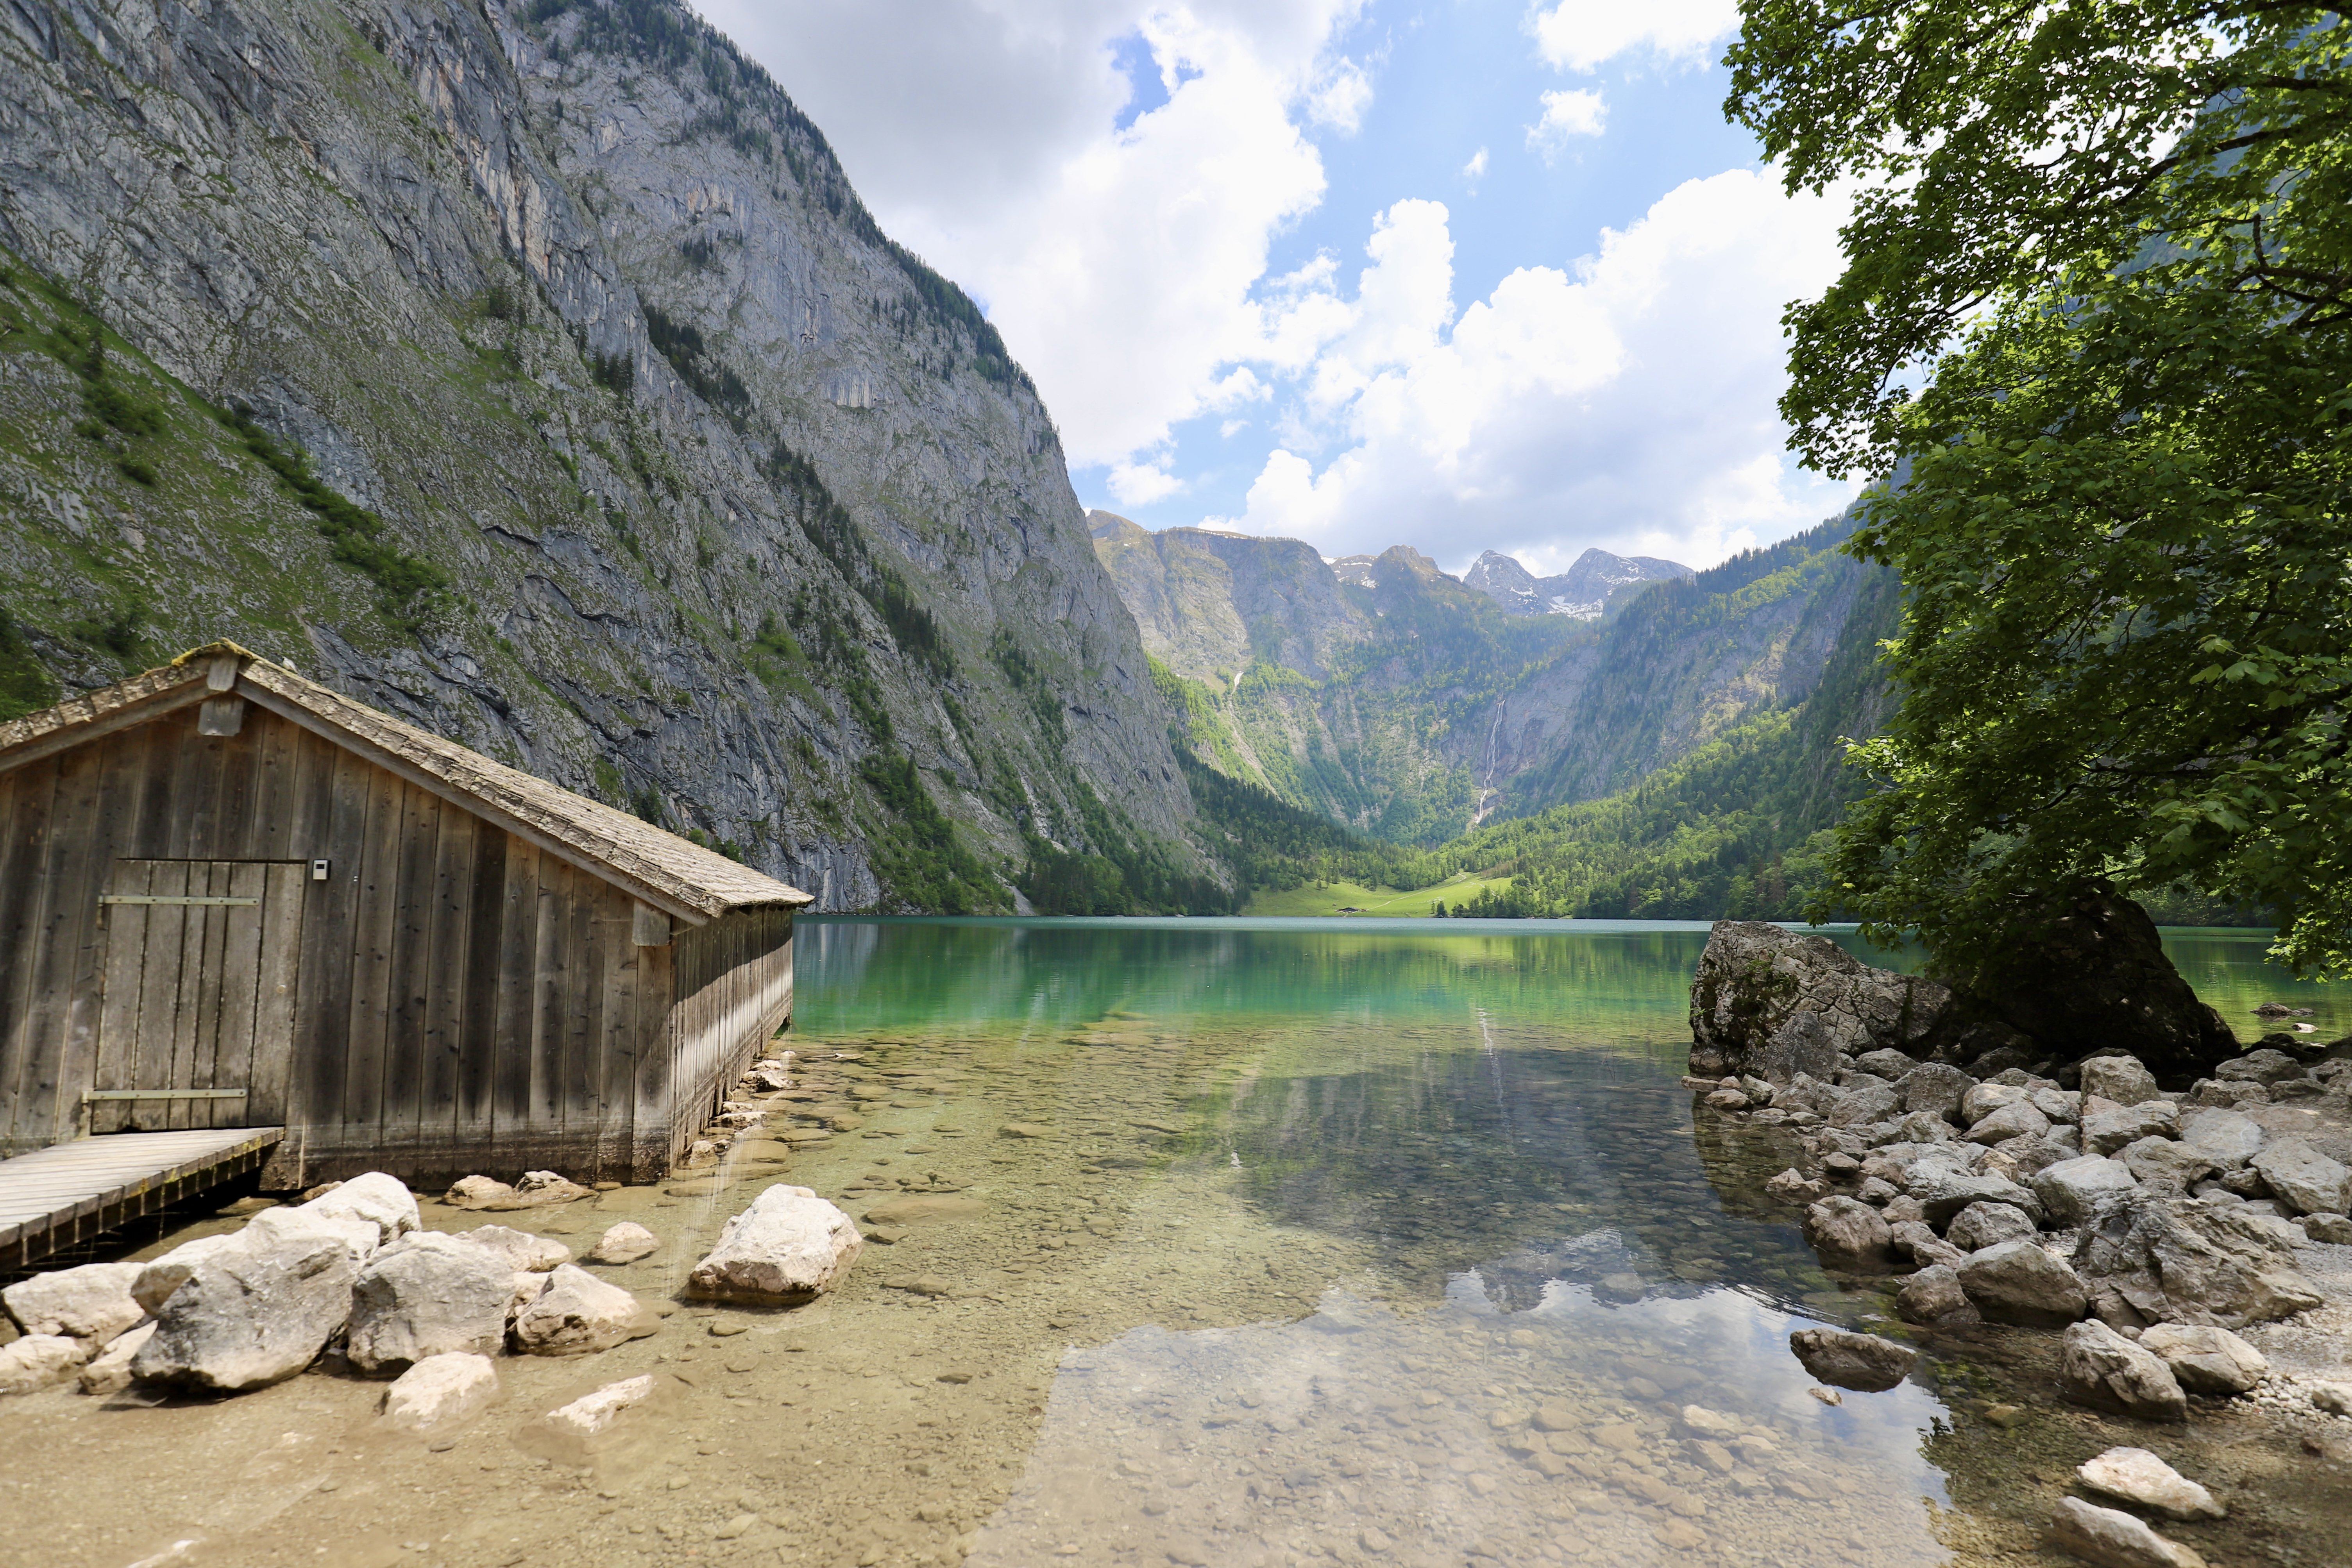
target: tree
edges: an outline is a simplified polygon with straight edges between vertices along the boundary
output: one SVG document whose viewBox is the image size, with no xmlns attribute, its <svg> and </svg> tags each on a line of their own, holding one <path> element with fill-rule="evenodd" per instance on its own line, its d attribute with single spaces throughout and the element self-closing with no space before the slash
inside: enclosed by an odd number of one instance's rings
<svg viewBox="0 0 2352 1568">
<path fill-rule="evenodd" d="M 2352 633 L 2352 87 L 2345 22 L 2314 5 L 1748 0 L 1726 112 L 1756 131 L 1794 189 L 1857 185 L 1844 273 L 1821 298 L 1790 307 L 1792 382 L 1781 406 L 1809 466 L 1895 475 L 1869 493 L 1853 550 L 1901 572 L 1906 618 L 1885 654 L 1904 704 L 1883 735 L 1852 749 L 1874 786 L 1839 829 L 1825 900 L 1859 914 L 1877 936 L 1920 932 L 1948 968 L 1978 970 L 2089 884 L 2145 890 L 2184 880 L 2213 897 L 2276 910 L 2280 954 L 2297 965 L 2352 973 L 2352 767 L 2345 714 Z"/>
</svg>

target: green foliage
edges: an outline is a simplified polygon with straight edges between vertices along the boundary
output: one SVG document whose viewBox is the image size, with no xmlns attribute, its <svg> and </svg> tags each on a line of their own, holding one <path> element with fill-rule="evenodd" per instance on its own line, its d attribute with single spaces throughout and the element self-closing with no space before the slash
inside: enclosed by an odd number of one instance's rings
<svg viewBox="0 0 2352 1568">
<path fill-rule="evenodd" d="M 1900 715 L 1857 755 L 1874 784 L 1840 834 L 1820 907 L 1857 910 L 1880 938 L 1916 932 L 1957 972 L 1994 965 L 2077 888 L 2094 881 L 2278 910 L 2281 956 L 2299 966 L 2352 973 L 2352 753 L 2345 726 L 2352 620 L 2352 26 L 2320 6 L 2131 5 L 2023 8 L 1906 0 L 1863 16 L 1802 0 L 1751 5 L 1730 100 L 1799 186 L 1859 180 L 1845 274 L 1822 298 L 1793 308 L 1790 418 L 1810 462 L 1834 469 L 1906 459 L 1907 473 L 1872 495 L 1853 551 L 1900 570 L 1910 606 L 1889 663 L 1906 695 Z"/>
<path fill-rule="evenodd" d="M 303 454 L 284 450 L 245 413 L 223 413 L 221 421 L 240 438 L 247 451 L 274 472 L 297 500 L 318 519 L 318 530 L 330 541 L 332 559 L 362 574 L 376 584 L 381 606 L 387 618 L 414 634 L 440 605 L 448 586 L 447 575 L 438 567 L 384 541 L 382 519 L 355 504 L 314 477 Z"/>
<path fill-rule="evenodd" d="M 625 352 L 609 353 L 595 352 L 590 354 L 591 375 L 594 381 L 625 400 L 633 393 L 635 380 L 635 362 L 632 355 Z"/>
<path fill-rule="evenodd" d="M 104 616 L 79 618 L 67 624 L 67 634 L 88 646 L 127 660 L 139 653 L 146 639 L 147 606 L 135 597 Z"/>
<path fill-rule="evenodd" d="M 710 351 L 698 329 L 689 322 L 678 321 L 649 302 L 642 307 L 649 342 L 695 393 L 741 428 L 754 412 L 749 390 L 737 373 Z"/>
<path fill-rule="evenodd" d="M 522 313 L 516 292 L 510 285 L 502 280 L 488 285 L 478 299 L 478 310 L 485 318 L 501 321 L 513 321 Z"/>
<path fill-rule="evenodd" d="M 867 837 L 875 868 L 888 896 L 905 907 L 927 912 L 954 915 L 984 912 L 1002 906 L 1002 891 L 980 861 L 958 838 L 953 824 L 939 808 L 910 758 L 876 752 L 862 760 L 858 772 L 890 820 Z"/>
<path fill-rule="evenodd" d="M 803 533 L 879 616 L 901 650 L 942 679 L 955 674 L 955 661 L 928 608 L 921 605 L 894 565 L 875 556 L 852 515 L 832 494 L 810 461 L 779 439 L 760 468 L 790 505 Z"/>
<path fill-rule="evenodd" d="M 19 628 L 5 609 L 0 607 L 0 722 L 48 708 L 58 700 L 58 687 Z"/>
</svg>

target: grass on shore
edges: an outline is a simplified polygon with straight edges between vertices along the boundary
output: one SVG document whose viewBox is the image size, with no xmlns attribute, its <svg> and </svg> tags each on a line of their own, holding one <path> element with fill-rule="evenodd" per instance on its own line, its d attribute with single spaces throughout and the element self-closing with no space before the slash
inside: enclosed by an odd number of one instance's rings
<svg viewBox="0 0 2352 1568">
<path fill-rule="evenodd" d="M 1429 918 L 1433 902 L 1444 901 L 1450 909 L 1489 888 L 1507 887 L 1510 877 L 1483 879 L 1464 872 L 1425 889 L 1402 892 L 1386 889 L 1373 889 L 1345 881 L 1308 885 L 1290 890 L 1261 892 L 1251 899 L 1242 913 L 1251 916 L 1283 917 L 1327 917 L 1353 914 L 1395 918 Z"/>
</svg>

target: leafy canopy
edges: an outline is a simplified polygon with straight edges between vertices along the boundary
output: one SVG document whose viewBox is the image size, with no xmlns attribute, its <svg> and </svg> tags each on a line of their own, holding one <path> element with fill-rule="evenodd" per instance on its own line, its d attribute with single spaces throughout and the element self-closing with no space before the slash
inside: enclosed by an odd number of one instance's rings
<svg viewBox="0 0 2352 1568">
<path fill-rule="evenodd" d="M 1794 189 L 1856 183 L 1844 274 L 1822 297 L 1790 308 L 1792 383 L 1781 406 L 1806 461 L 1830 472 L 1897 472 L 1869 497 L 1853 550 L 1900 570 L 1908 598 L 1902 631 L 1886 647 L 1905 703 L 1884 734 L 1853 749 L 1875 784 L 1840 830 L 1826 902 L 1857 912 L 1881 935 L 1921 931 L 1948 966 L 1974 968 L 2063 891 L 2103 878 L 2138 890 L 2182 879 L 2215 898 L 2276 910 L 2282 955 L 2299 965 L 2352 973 L 2352 771 L 2344 711 L 2352 645 L 2352 91 L 2344 21 L 2314 5 L 2143 4 L 1995 5 L 1968 0 L 1837 5 L 1810 0 L 1748 0 L 1727 111 L 1756 131 Z"/>
</svg>

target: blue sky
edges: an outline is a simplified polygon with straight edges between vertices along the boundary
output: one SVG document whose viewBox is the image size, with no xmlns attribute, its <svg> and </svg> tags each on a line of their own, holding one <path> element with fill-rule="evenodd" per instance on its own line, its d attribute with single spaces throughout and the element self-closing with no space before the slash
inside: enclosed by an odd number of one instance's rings
<svg viewBox="0 0 2352 1568">
<path fill-rule="evenodd" d="M 845 8 L 814 0 L 739 0 L 705 8 L 818 120 L 880 221 L 980 298 L 1040 387 L 1064 434 L 1079 497 L 1155 527 L 1199 523 L 1306 538 L 1329 556 L 1409 543 L 1458 572 L 1486 547 L 1559 571 L 1588 544 L 1704 563 L 1817 521 L 1852 491 L 1794 468 L 1772 405 L 1781 385 L 1780 308 L 1834 277 L 1839 201 L 1784 197 L 1746 133 L 1725 124 L 1719 52 L 1737 15 L 1723 0 L 1667 0 L 1637 9 L 1578 0 L 1208 0 L 1181 7 L 1119 0 L 880 0 Z"/>
</svg>

